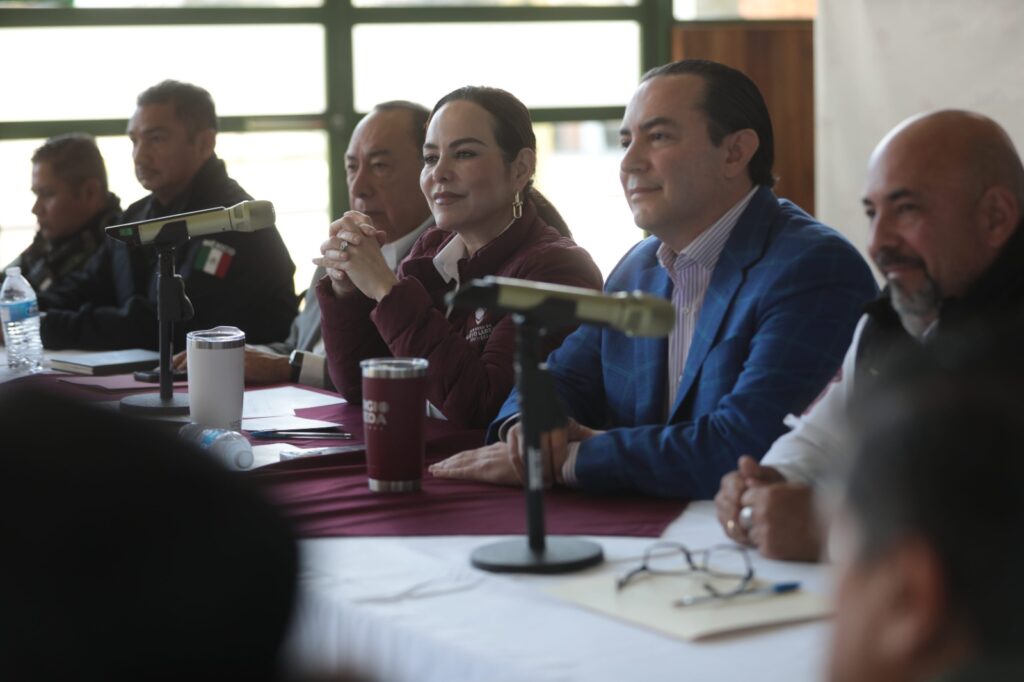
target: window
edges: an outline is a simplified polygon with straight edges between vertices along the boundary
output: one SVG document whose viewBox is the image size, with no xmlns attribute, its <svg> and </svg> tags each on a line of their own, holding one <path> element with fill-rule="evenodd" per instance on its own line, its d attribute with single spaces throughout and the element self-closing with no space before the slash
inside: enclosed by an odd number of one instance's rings
<svg viewBox="0 0 1024 682">
<path fill-rule="evenodd" d="M 284 131 L 263 133 L 220 133 L 217 142 L 217 155 L 225 161 L 229 174 L 256 198 L 274 202 L 278 228 L 296 266 L 295 282 L 298 292 L 307 287 L 315 269 L 310 260 L 319 254 L 319 245 L 325 237 L 330 220 L 326 134 L 321 131 L 304 132 Z M 32 153 L 44 139 L 0 141 L 0 183 L 8 190 L 0 209 L 0 268 L 10 262 L 31 242 L 36 228 L 35 219 L 31 212 L 34 197 L 30 190 Z M 134 177 L 130 143 L 126 135 L 97 137 L 97 143 L 105 160 L 110 190 L 120 196 L 122 209 L 147 194 Z"/>
<path fill-rule="evenodd" d="M 625 105 L 637 84 L 640 70 L 639 29 L 635 22 L 518 22 L 502 23 L 358 24 L 353 30 L 355 101 L 357 111 L 368 111 L 375 103 L 392 99 L 414 100 L 430 106 L 446 93 L 464 85 L 486 85 L 505 88 L 531 108 Z"/>
<path fill-rule="evenodd" d="M 21 2 L 18 10 L 0 9 L 0 63 L 32 62 L 32 69 L 0 69 L 0 91 L 17 95 L 0 98 L 0 180 L 10 189 L 0 209 L 0 263 L 10 262 L 31 240 L 35 229 L 30 188 L 30 154 L 48 136 L 77 129 L 96 135 L 107 163 L 110 184 L 125 206 L 145 194 L 135 180 L 124 130 L 139 92 L 167 77 L 205 86 L 215 99 L 222 126 L 217 148 L 229 171 L 253 196 L 274 201 L 281 233 L 297 266 L 296 291 L 306 289 L 328 224 L 348 205 L 342 158 L 358 115 L 384 99 L 409 99 L 430 106 L 447 91 L 470 83 L 507 88 L 532 108 L 539 145 L 537 184 L 562 212 L 579 242 L 590 250 L 606 275 L 628 246 L 639 238 L 618 184 L 619 151 L 615 134 L 623 109 L 644 69 L 667 60 L 669 21 L 666 5 L 652 0 L 268 0 L 67 0 L 60 2 Z"/>
<path fill-rule="evenodd" d="M 138 94 L 163 79 L 171 78 L 201 85 L 212 93 L 219 116 L 319 113 L 325 109 L 324 32 L 320 25 L 221 26 L 182 26 L 52 27 L 3 30 L 0 42 L 0 64 L 22 64 L 30 54 L 31 68 L 0 68 L 0 92 L 22 94 L 0 98 L 0 121 L 25 121 L 99 119 L 128 119 Z M 211 69 L 211 55 L 216 53 L 215 67 Z M 165 46 L 156 51 L 151 46 Z"/>
</svg>

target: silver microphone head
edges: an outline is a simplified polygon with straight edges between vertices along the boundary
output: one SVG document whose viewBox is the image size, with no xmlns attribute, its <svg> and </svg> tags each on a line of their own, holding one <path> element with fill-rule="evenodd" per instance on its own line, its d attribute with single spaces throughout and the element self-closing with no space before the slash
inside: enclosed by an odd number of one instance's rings
<svg viewBox="0 0 1024 682">
<path fill-rule="evenodd" d="M 249 200 L 238 203 L 230 208 L 231 220 L 234 229 L 240 231 L 251 231 L 273 227 L 276 221 L 276 214 L 272 202 L 264 200 Z"/>
<path fill-rule="evenodd" d="M 671 301 L 640 291 L 635 291 L 628 294 L 621 294 L 617 295 L 629 303 L 621 309 L 621 314 L 614 326 L 629 336 L 656 337 L 668 336 L 675 324 L 676 312 Z"/>
</svg>

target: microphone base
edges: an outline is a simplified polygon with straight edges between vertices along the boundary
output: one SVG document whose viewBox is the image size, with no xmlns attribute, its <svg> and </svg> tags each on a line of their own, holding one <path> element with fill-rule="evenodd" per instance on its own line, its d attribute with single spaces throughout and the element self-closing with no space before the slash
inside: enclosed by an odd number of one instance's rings
<svg viewBox="0 0 1024 682">
<path fill-rule="evenodd" d="M 599 564 L 603 561 L 603 550 L 599 544 L 570 537 L 548 536 L 545 540 L 545 547 L 538 551 L 531 549 L 526 537 L 492 543 L 478 548 L 471 553 L 471 562 L 473 566 L 491 572 L 554 574 L 574 572 Z"/>
<path fill-rule="evenodd" d="M 120 410 L 124 413 L 139 416 L 160 416 L 187 415 L 189 411 L 189 400 L 187 394 L 172 394 L 171 399 L 163 400 L 158 392 L 146 394 L 127 396 L 120 400 Z"/>
</svg>

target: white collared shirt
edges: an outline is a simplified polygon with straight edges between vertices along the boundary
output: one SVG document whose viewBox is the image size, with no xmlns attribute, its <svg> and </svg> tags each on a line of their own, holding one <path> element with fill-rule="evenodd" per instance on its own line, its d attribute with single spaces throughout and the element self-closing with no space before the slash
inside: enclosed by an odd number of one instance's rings
<svg viewBox="0 0 1024 682">
<path fill-rule="evenodd" d="M 456 234 L 433 258 L 433 265 L 446 283 L 455 281 L 456 287 L 460 286 L 458 265 L 459 261 L 469 256 L 468 248 L 460 235 Z"/>
</svg>

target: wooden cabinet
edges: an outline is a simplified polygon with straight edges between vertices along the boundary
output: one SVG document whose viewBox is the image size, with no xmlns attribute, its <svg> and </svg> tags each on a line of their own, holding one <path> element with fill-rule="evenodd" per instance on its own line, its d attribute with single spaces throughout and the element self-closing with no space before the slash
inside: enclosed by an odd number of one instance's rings
<svg viewBox="0 0 1024 682">
<path fill-rule="evenodd" d="M 764 95 L 773 122 L 775 145 L 774 173 L 778 179 L 775 190 L 778 195 L 792 200 L 810 213 L 814 214 L 814 99 L 813 22 L 805 20 L 793 21 L 763 21 L 683 22 L 675 25 L 672 34 L 672 59 L 697 58 L 711 59 L 739 69 L 751 77 Z"/>
</svg>

